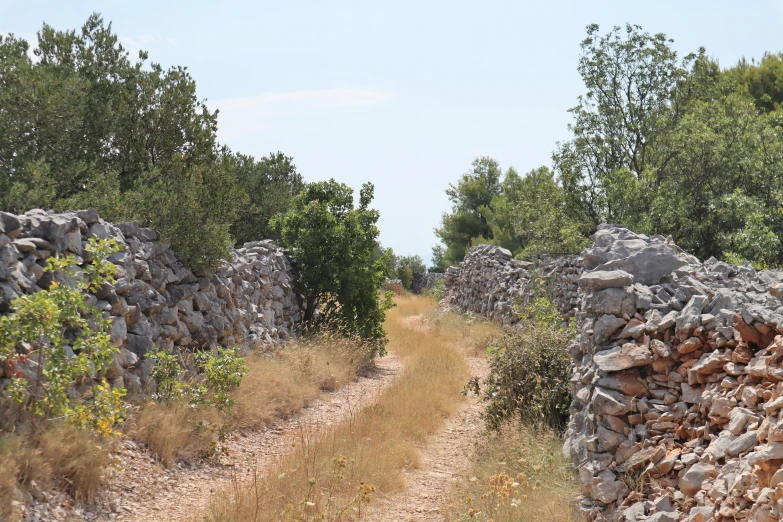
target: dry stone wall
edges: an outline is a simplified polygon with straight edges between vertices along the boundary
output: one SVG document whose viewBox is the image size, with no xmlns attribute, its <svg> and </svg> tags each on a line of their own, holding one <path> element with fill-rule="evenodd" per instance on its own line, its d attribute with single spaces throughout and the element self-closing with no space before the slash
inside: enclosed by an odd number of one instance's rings
<svg viewBox="0 0 783 522">
<path fill-rule="evenodd" d="M 411 291 L 416 294 L 421 294 L 426 290 L 434 288 L 437 284 L 445 275 L 441 273 L 427 272 L 429 273 L 414 273 L 412 278 L 411 287 Z"/>
<path fill-rule="evenodd" d="M 545 294 L 558 305 L 565 318 L 574 316 L 578 303 L 578 292 L 577 283 L 582 269 L 577 255 L 560 258 L 543 259 L 536 263 L 515 260 L 509 250 L 491 245 L 479 245 L 471 249 L 458 267 L 450 267 L 446 272 L 444 280 L 445 288 L 444 304 L 460 312 L 477 314 L 509 325 L 518 322 L 518 308 L 528 303 L 532 295 Z"/>
<path fill-rule="evenodd" d="M 33 210 L 19 216 L 0 212 L 0 313 L 9 313 L 12 299 L 47 288 L 57 278 L 67 282 L 67 277 L 62 275 L 55 277 L 42 271 L 48 257 L 59 254 L 73 255 L 83 262 L 89 237 L 116 238 L 125 248 L 108 259 L 119 268 L 116 283 L 86 297 L 112 319 L 111 340 L 121 349 L 108 376 L 112 386 L 126 388 L 131 395 L 140 391 L 148 383 L 151 364 L 144 356 L 151 350 L 168 350 L 240 345 L 247 347 L 276 344 L 290 336 L 300 316 L 290 263 L 285 253 L 270 241 L 253 242 L 233 251 L 231 259 L 225 262 L 212 274 L 195 274 L 184 266 L 166 243 L 158 240 L 156 233 L 133 222 L 112 224 L 102 220 L 94 209 L 56 214 L 40 210 Z M 34 373 L 32 358 L 20 370 Z M 0 374 L 0 389 L 5 387 Z"/>
<path fill-rule="evenodd" d="M 702 262 L 680 250 L 668 237 L 638 235 L 622 227 L 602 225 L 594 236 L 594 244 L 575 260 L 562 262 L 568 268 L 559 287 L 572 299 L 569 283 L 576 274 L 578 336 L 570 347 L 574 360 L 572 383 L 573 400 L 565 447 L 578 470 L 582 492 L 574 507 L 590 520 L 722 522 L 739 520 L 780 521 L 783 513 L 783 367 L 783 285 L 780 272 L 760 271 L 711 259 Z M 530 288 L 530 266 L 518 263 L 492 246 L 475 247 L 461 266 L 447 273 L 448 302 L 458 308 L 513 324 L 511 302 L 524 299 Z"/>
</svg>

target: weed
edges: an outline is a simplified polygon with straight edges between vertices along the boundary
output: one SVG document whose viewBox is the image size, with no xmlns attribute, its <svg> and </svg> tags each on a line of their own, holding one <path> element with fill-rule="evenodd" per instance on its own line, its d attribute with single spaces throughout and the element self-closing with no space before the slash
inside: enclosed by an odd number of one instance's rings
<svg viewBox="0 0 783 522">
<path fill-rule="evenodd" d="M 565 522 L 571 520 L 570 500 L 579 492 L 570 462 L 562 455 L 562 441 L 554 432 L 547 430 L 535 430 L 524 426 L 515 420 L 504 424 L 496 431 L 488 432 L 485 438 L 479 441 L 471 459 L 471 467 L 461 478 L 453 490 L 446 510 L 450 519 L 468 522 L 490 521 L 501 522 L 536 522 L 540 521 Z"/>
</svg>

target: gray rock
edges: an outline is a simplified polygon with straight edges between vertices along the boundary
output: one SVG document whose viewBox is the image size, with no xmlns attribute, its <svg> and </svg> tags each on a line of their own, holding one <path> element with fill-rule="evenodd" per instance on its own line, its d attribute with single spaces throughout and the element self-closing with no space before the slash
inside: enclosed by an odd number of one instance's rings
<svg viewBox="0 0 783 522">
<path fill-rule="evenodd" d="M 593 335 L 595 344 L 598 345 L 602 344 L 608 340 L 615 332 L 626 324 L 625 320 L 609 314 L 603 314 L 596 322 L 594 326 L 594 331 Z"/>
<path fill-rule="evenodd" d="M 587 295 L 582 311 L 595 314 L 610 314 L 618 316 L 631 316 L 635 313 L 636 301 L 636 294 L 624 288 L 610 288 Z"/>
<path fill-rule="evenodd" d="M 620 393 L 610 390 L 596 387 L 592 399 L 593 408 L 596 414 L 617 416 L 626 414 L 633 409 L 633 403 L 631 398 Z"/>
<path fill-rule="evenodd" d="M 687 305 L 685 306 L 677 317 L 676 324 L 676 332 L 682 336 L 690 336 L 695 328 L 700 325 L 702 311 L 707 301 L 707 297 L 703 295 L 693 295 L 690 299 Z"/>
<path fill-rule="evenodd" d="M 594 292 L 610 288 L 623 288 L 629 286 L 633 283 L 633 276 L 621 270 L 615 270 L 613 271 L 596 271 L 583 274 L 578 281 L 579 288 L 585 292 Z"/>
<path fill-rule="evenodd" d="M 651 352 L 646 346 L 633 343 L 627 343 L 618 347 L 598 353 L 594 356 L 594 360 L 597 366 L 602 370 L 608 372 L 614 372 L 624 370 L 635 367 L 650 365 L 653 361 L 653 357 Z"/>
<path fill-rule="evenodd" d="M 728 449 L 737 438 L 738 437 L 727 431 L 722 431 L 719 436 L 713 439 L 704 453 L 711 456 L 716 460 L 723 459 L 726 455 Z"/>
<path fill-rule="evenodd" d="M 632 275 L 635 282 L 647 285 L 658 283 L 663 277 L 670 275 L 676 269 L 684 266 L 688 263 L 679 257 L 671 248 L 662 244 L 653 244 L 623 259 L 617 259 L 598 266 L 595 270 L 622 270 Z"/>
<path fill-rule="evenodd" d="M 749 431 L 737 437 L 726 449 L 726 454 L 733 456 L 738 456 L 747 452 L 754 448 L 757 443 L 757 430 Z"/>
<path fill-rule="evenodd" d="M 647 518 L 645 522 L 677 522 L 680 520 L 681 514 L 679 511 L 673 511 L 671 512 L 660 512 L 653 515 Z"/>
<path fill-rule="evenodd" d="M 713 478 L 717 475 L 715 466 L 711 464 L 701 462 L 695 464 L 689 468 L 681 470 L 679 474 L 679 481 L 678 483 L 680 491 L 687 496 L 692 497 L 698 493 L 705 481 Z"/>
<path fill-rule="evenodd" d="M 148 337 L 127 333 L 126 348 L 130 351 L 140 357 L 142 357 L 154 349 L 152 340 Z"/>
</svg>

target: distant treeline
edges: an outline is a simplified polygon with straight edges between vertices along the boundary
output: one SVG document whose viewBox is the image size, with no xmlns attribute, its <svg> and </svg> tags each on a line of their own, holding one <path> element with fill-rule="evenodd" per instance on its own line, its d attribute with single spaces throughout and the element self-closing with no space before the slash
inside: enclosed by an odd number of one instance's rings
<svg viewBox="0 0 783 522">
<path fill-rule="evenodd" d="M 504 174 L 495 160 L 481 157 L 447 192 L 453 206 L 436 232 L 443 244 L 434 248 L 434 263 L 442 269 L 461 260 L 472 244 L 488 242 L 502 245 L 522 258 L 579 251 L 601 222 L 622 224 L 640 233 L 672 235 L 677 243 L 701 258 L 713 256 L 735 263 L 748 259 L 757 267 L 783 265 L 783 54 L 765 53 L 759 62 L 743 60 L 725 70 L 702 49 L 679 60 L 672 48 L 672 41 L 662 34 L 650 35 L 634 24 L 601 35 L 598 25 L 590 25 L 582 45 L 578 68 L 586 89 L 572 109 L 571 140 L 557 145 L 552 155 L 553 170 L 543 166 L 521 176 L 512 167 Z"/>
</svg>

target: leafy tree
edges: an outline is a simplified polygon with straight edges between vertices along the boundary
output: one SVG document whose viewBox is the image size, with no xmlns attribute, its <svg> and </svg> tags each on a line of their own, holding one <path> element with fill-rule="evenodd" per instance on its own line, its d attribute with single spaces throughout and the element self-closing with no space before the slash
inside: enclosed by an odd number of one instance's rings
<svg viewBox="0 0 783 522">
<path fill-rule="evenodd" d="M 156 169 L 143 174 L 124 195 L 122 204 L 113 212 L 107 211 L 109 216 L 115 215 L 119 219 L 137 219 L 143 224 L 157 230 L 169 240 L 184 262 L 194 270 L 211 271 L 228 255 L 233 242 L 229 232 L 231 224 L 237 220 L 237 208 L 243 205 L 247 196 L 235 182 L 234 159 L 227 151 L 223 151 L 218 159 L 207 165 L 189 164 L 185 161 L 172 165 L 165 173 Z"/>
<path fill-rule="evenodd" d="M 502 172 L 497 162 L 487 156 L 474 160 L 471 171 L 463 175 L 456 185 L 450 184 L 446 192 L 452 204 L 452 212 L 443 214 L 441 227 L 435 230 L 436 234 L 443 242 L 446 248 L 444 259 L 446 263 L 455 264 L 462 260 L 472 243 L 472 239 L 477 237 L 492 238 L 492 233 L 488 223 L 486 214 L 493 197 L 500 193 Z"/>
<path fill-rule="evenodd" d="M 298 173 L 291 157 L 286 156 L 281 152 L 276 152 L 257 161 L 252 157 L 239 154 L 234 158 L 237 183 L 247 195 L 249 201 L 239 209 L 237 220 L 232 224 L 231 232 L 238 246 L 250 241 L 262 239 L 279 239 L 275 230 L 269 223 L 273 216 L 287 210 L 291 201 L 304 187 L 302 176 Z"/>
<path fill-rule="evenodd" d="M 556 254 L 575 253 L 585 246 L 588 227 L 573 219 L 565 194 L 551 170 L 544 166 L 531 171 L 524 176 L 519 176 L 513 168 L 509 170 L 504 180 L 502 193 L 493 198 L 488 222 L 493 230 L 494 242 L 516 253 L 518 257 L 529 258 L 544 254 Z"/>
<path fill-rule="evenodd" d="M 304 323 L 311 326 L 317 323 L 336 326 L 377 344 L 379 350 L 383 352 L 386 340 L 382 325 L 386 310 L 391 306 L 390 295 L 380 295 L 380 289 L 385 281 L 385 261 L 372 255 L 378 247 L 378 212 L 370 208 L 374 190 L 373 184 L 366 184 L 361 188 L 358 207 L 354 208 L 353 190 L 345 185 L 332 180 L 308 185 L 293 201 L 288 211 L 273 218 L 272 225 L 278 232 L 281 242 L 289 251 L 296 270 L 300 272 L 299 290 L 304 296 Z"/>
<path fill-rule="evenodd" d="M 141 51 L 137 61 L 132 61 L 112 30 L 98 14 L 91 15 L 79 31 L 58 31 L 46 24 L 39 32 L 35 63 L 28 56 L 29 43 L 13 36 L 0 37 L 0 209 L 17 213 L 36 207 L 58 209 L 94 206 L 108 219 L 135 219 L 159 229 L 195 269 L 213 267 L 227 251 L 229 228 L 244 197 L 233 189 L 236 185 L 234 168 L 229 168 L 228 153 L 216 145 L 217 112 L 210 112 L 203 101 L 196 97 L 196 83 L 184 67 L 162 68 Z"/>
<path fill-rule="evenodd" d="M 581 44 L 582 55 L 577 68 L 588 91 L 579 97 L 577 105 L 569 111 L 574 115 L 574 123 L 569 125 L 573 139 L 559 146 L 552 157 L 575 212 L 579 212 L 595 226 L 603 222 L 622 222 L 626 216 L 621 194 L 611 190 L 617 172 L 623 170 L 630 172 L 636 180 L 650 168 L 659 167 L 667 161 L 656 153 L 657 140 L 681 117 L 678 89 L 687 77 L 687 65 L 697 58 L 690 54 L 680 66 L 670 40 L 663 34 L 652 35 L 642 31 L 640 26 L 628 24 L 625 28 L 615 27 L 606 35 L 599 35 L 599 26 L 594 24 L 587 27 L 587 37 Z"/>
<path fill-rule="evenodd" d="M 373 250 L 371 258 L 372 262 L 380 261 L 383 267 L 384 276 L 389 279 L 393 279 L 397 278 L 397 259 L 392 248 L 391 247 L 385 248 L 379 243 Z"/>
<path fill-rule="evenodd" d="M 433 273 L 444 273 L 448 267 L 448 263 L 445 258 L 445 249 L 443 245 L 437 243 L 432 249 L 432 260 L 433 264 L 428 270 Z"/>
<path fill-rule="evenodd" d="M 652 36 L 631 25 L 599 37 L 598 26 L 591 25 L 583 45 L 579 69 L 588 90 L 574 109 L 573 139 L 558 147 L 553 157 L 571 212 L 592 227 L 601 222 L 618 222 L 644 233 L 672 234 L 676 242 L 703 259 L 712 255 L 729 259 L 748 258 L 759 266 L 776 265 L 783 261 L 783 252 L 777 239 L 783 231 L 779 206 L 781 141 L 777 104 L 783 95 L 776 86 L 780 58 L 767 54 L 759 66 L 744 63 L 722 72 L 716 62 L 707 58 L 703 49 L 679 63 L 668 39 L 662 34 Z"/>
<path fill-rule="evenodd" d="M 444 226 L 439 232 L 449 231 L 449 234 L 439 234 L 445 245 L 437 245 L 433 250 L 434 271 L 444 271 L 449 265 L 460 261 L 455 254 L 477 244 L 488 243 L 504 247 L 521 257 L 526 258 L 548 253 L 557 254 L 578 252 L 586 243 L 591 227 L 579 212 L 574 213 L 568 197 L 555 174 L 544 166 L 521 176 L 513 168 L 509 168 L 502 180 L 486 184 L 492 187 L 492 191 L 476 189 L 483 185 L 466 174 L 456 187 L 450 186 L 450 197 L 459 204 L 451 214 L 444 216 Z M 472 216 L 484 220 L 481 227 L 462 226 L 469 222 L 463 216 Z M 500 173 L 500 168 L 494 160 L 485 158 L 478 160 L 492 165 L 495 173 Z M 469 205 L 479 205 L 472 212 Z M 491 192 L 488 202 L 485 196 Z"/>
<path fill-rule="evenodd" d="M 769 114 L 774 113 L 778 121 L 781 115 L 780 111 L 783 107 L 783 53 L 773 53 L 765 52 L 758 64 L 754 61 L 750 62 L 743 58 L 735 67 L 726 70 L 724 74 L 738 82 L 747 89 L 747 93 L 752 97 L 757 108 L 764 113 Z"/>
<path fill-rule="evenodd" d="M 400 257 L 396 260 L 397 272 L 397 277 L 403 282 L 403 286 L 406 290 L 410 290 L 413 280 L 417 275 L 420 276 L 427 273 L 427 269 L 421 257 L 417 255 L 405 256 Z"/>
</svg>

